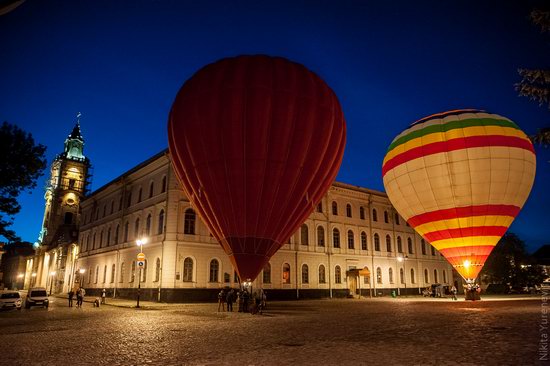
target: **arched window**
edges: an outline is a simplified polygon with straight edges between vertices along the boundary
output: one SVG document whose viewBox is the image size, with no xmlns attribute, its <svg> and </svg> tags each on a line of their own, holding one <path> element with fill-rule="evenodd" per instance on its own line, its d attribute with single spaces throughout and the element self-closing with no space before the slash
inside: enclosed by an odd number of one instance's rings
<svg viewBox="0 0 550 366">
<path fill-rule="evenodd" d="M 132 261 L 131 269 L 130 280 L 129 282 L 132 283 L 136 282 L 135 281 L 136 264 L 136 261 Z"/>
<path fill-rule="evenodd" d="M 210 282 L 219 282 L 219 263 L 216 259 L 212 259 L 210 262 L 209 281 Z"/>
<path fill-rule="evenodd" d="M 430 245 L 431 253 L 432 256 L 435 256 L 436 254 L 435 249 L 436 248 Z"/>
<path fill-rule="evenodd" d="M 194 264 L 192 258 L 188 257 L 184 259 L 183 270 L 183 281 L 186 282 L 192 282 L 193 280 L 193 266 Z"/>
<path fill-rule="evenodd" d="M 107 231 L 107 234 L 106 245 L 109 246 L 111 241 L 111 228 L 109 227 Z"/>
<path fill-rule="evenodd" d="M 140 186 L 138 193 L 138 199 L 137 201 L 138 203 L 142 201 L 142 189 Z"/>
<path fill-rule="evenodd" d="M 424 239 L 421 239 L 421 250 L 423 255 L 426 255 L 426 245 Z"/>
<path fill-rule="evenodd" d="M 438 283 L 438 273 L 437 269 L 434 269 L 434 283 Z"/>
<path fill-rule="evenodd" d="M 377 267 L 376 271 L 377 281 L 378 284 L 382 284 L 382 272 L 380 267 Z"/>
<path fill-rule="evenodd" d="M 95 280 L 94 283 L 97 284 L 99 279 L 99 266 L 96 266 L 95 276 Z"/>
<path fill-rule="evenodd" d="M 322 213 L 323 211 L 322 202 L 319 202 L 317 206 L 317 212 Z"/>
<path fill-rule="evenodd" d="M 332 204 L 332 214 L 334 215 L 338 215 L 338 207 L 336 201 L 333 201 Z"/>
<path fill-rule="evenodd" d="M 393 278 L 393 269 L 391 268 L 389 268 L 388 273 L 389 278 L 389 282 L 392 284 L 394 283 Z"/>
<path fill-rule="evenodd" d="M 374 235 L 374 250 L 376 251 L 380 251 L 380 239 L 378 234 L 376 232 Z"/>
<path fill-rule="evenodd" d="M 132 193 L 133 192 L 129 191 L 127 197 L 127 207 L 130 207 L 131 206 L 132 198 Z"/>
<path fill-rule="evenodd" d="M 408 251 L 411 255 L 412 254 L 414 253 L 413 248 L 412 240 L 411 238 L 407 238 L 408 247 Z"/>
<path fill-rule="evenodd" d="M 165 193 L 166 191 L 167 185 L 166 176 L 163 176 L 162 181 L 162 186 L 161 184 L 162 190 L 161 188 L 161 193 Z"/>
<path fill-rule="evenodd" d="M 443 283 L 447 283 L 447 281 L 446 270 L 444 270 L 442 271 L 443 275 Z"/>
<path fill-rule="evenodd" d="M 302 282 L 304 284 L 308 284 L 309 282 L 309 271 L 308 266 L 307 264 L 303 264 L 302 267 L 302 274 L 301 272 Z"/>
<path fill-rule="evenodd" d="M 116 268 L 115 264 L 112 264 L 111 273 L 111 278 L 110 283 L 114 283 L 115 281 L 116 272 Z"/>
<path fill-rule="evenodd" d="M 391 237 L 388 235 L 386 235 L 386 242 L 387 252 L 392 252 Z"/>
<path fill-rule="evenodd" d="M 154 193 L 154 182 L 152 182 L 150 183 L 149 192 L 149 198 L 153 197 Z"/>
<path fill-rule="evenodd" d="M 395 213 L 395 223 L 396 225 L 400 225 L 400 218 L 398 213 Z"/>
<path fill-rule="evenodd" d="M 128 242 L 129 230 L 129 223 L 128 220 L 125 224 L 124 231 L 124 242 Z"/>
<path fill-rule="evenodd" d="M 335 282 L 336 284 L 340 284 L 342 281 L 341 270 L 340 266 L 337 265 L 335 268 Z"/>
<path fill-rule="evenodd" d="M 371 210 L 373 211 L 372 214 L 373 221 L 377 222 L 377 210 L 375 209 Z"/>
<path fill-rule="evenodd" d="M 103 283 L 106 283 L 107 277 L 106 279 L 107 273 L 107 265 L 104 265 L 103 281 Z"/>
<path fill-rule="evenodd" d="M 193 235 L 195 235 L 195 227 L 196 215 L 193 209 L 190 208 L 185 211 L 184 220 L 184 234 Z"/>
<path fill-rule="evenodd" d="M 120 277 L 119 282 L 124 282 L 124 277 L 125 265 L 123 261 L 120 266 Z"/>
<path fill-rule="evenodd" d="M 415 274 L 414 270 L 415 269 L 411 268 L 411 282 L 412 284 L 416 283 Z"/>
<path fill-rule="evenodd" d="M 319 283 L 321 284 L 325 284 L 326 282 L 325 267 L 324 265 L 320 265 L 319 268 Z"/>
<path fill-rule="evenodd" d="M 352 230 L 349 230 L 347 234 L 348 248 L 349 249 L 354 249 L 354 234 Z"/>
<path fill-rule="evenodd" d="M 270 284 L 271 282 L 271 266 L 269 262 L 267 263 L 266 263 L 263 269 L 262 282 L 265 284 Z"/>
<path fill-rule="evenodd" d="M 307 245 L 309 244 L 308 233 L 308 226 L 305 224 L 304 223 L 301 227 L 300 232 L 301 230 L 301 244 L 303 245 Z"/>
<path fill-rule="evenodd" d="M 111 200 L 110 210 L 110 214 L 113 214 L 114 212 L 114 200 Z"/>
<path fill-rule="evenodd" d="M 336 228 L 334 228 L 333 231 L 333 247 L 336 248 L 340 248 L 340 234 L 338 229 Z"/>
<path fill-rule="evenodd" d="M 161 265 L 160 258 L 158 258 L 156 259 L 155 272 L 155 282 L 159 282 L 160 278 Z"/>
<path fill-rule="evenodd" d="M 282 269 L 282 283 L 285 284 L 290 284 L 290 266 L 288 263 L 284 263 Z"/>
<path fill-rule="evenodd" d="M 359 209 L 360 214 L 360 218 L 361 220 L 365 220 L 365 211 L 364 207 L 360 207 L 360 211 Z"/>
<path fill-rule="evenodd" d="M 346 216 L 350 218 L 352 217 L 352 208 L 350 204 L 347 204 L 346 207 Z"/>
<path fill-rule="evenodd" d="M 384 211 L 384 221 L 385 223 L 389 223 L 389 219 L 388 212 L 386 211 Z"/>
<path fill-rule="evenodd" d="M 425 269 L 424 272 L 424 281 L 427 285 L 429 282 L 429 274 L 427 269 Z"/>
<path fill-rule="evenodd" d="M 137 238 L 139 234 L 140 219 L 138 217 L 135 221 L 134 230 L 134 238 Z"/>
<path fill-rule="evenodd" d="M 102 248 L 103 246 L 103 231 L 104 230 L 100 231 L 99 240 L 99 248 Z"/>
<path fill-rule="evenodd" d="M 93 236 L 92 245 L 92 249 L 95 249 L 96 247 L 96 233 L 94 233 Z"/>
<path fill-rule="evenodd" d="M 404 273 L 404 269 L 402 268 L 400 268 L 400 282 L 401 284 L 405 284 Z"/>
<path fill-rule="evenodd" d="M 149 213 L 146 219 L 146 234 L 147 236 L 151 236 L 151 229 L 152 217 Z"/>
<path fill-rule="evenodd" d="M 90 235 L 87 235 L 86 240 L 86 248 L 84 249 L 89 250 L 90 248 Z"/>
<path fill-rule="evenodd" d="M 318 226 L 317 229 L 317 242 L 318 246 L 323 247 L 325 246 L 324 229 L 322 226 Z"/>
<path fill-rule="evenodd" d="M 122 210 L 123 202 L 123 196 L 121 193 L 121 196 L 119 198 L 119 205 L 118 209 L 119 211 Z"/>
<path fill-rule="evenodd" d="M 141 282 L 146 282 L 148 266 L 148 262 L 146 258 L 144 261 L 144 265 L 142 269 L 141 270 Z"/>
<path fill-rule="evenodd" d="M 93 275 L 91 271 L 91 267 L 89 267 L 89 269 L 87 273 L 89 274 L 88 277 L 88 284 L 90 284 L 92 280 Z"/>
<path fill-rule="evenodd" d="M 398 253 L 403 253 L 402 242 L 402 240 L 400 236 L 398 236 L 397 239 L 397 249 Z"/>
<path fill-rule="evenodd" d="M 158 221 L 158 225 L 157 234 L 162 234 L 164 231 L 164 210 L 161 210 L 159 214 Z"/>
<path fill-rule="evenodd" d="M 361 249 L 364 250 L 368 250 L 367 241 L 367 235 L 364 231 L 362 232 L 361 233 Z"/>
</svg>

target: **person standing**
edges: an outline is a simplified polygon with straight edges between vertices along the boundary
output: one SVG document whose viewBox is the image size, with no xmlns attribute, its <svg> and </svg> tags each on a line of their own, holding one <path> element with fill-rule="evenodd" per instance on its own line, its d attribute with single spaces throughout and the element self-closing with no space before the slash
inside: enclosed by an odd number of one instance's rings
<svg viewBox="0 0 550 366">
<path fill-rule="evenodd" d="M 76 293 L 77 301 L 77 307 L 80 308 L 82 307 L 83 297 L 82 288 L 79 288 Z"/>
<path fill-rule="evenodd" d="M 71 288 L 69 292 L 68 293 L 68 297 L 69 307 L 72 307 L 73 305 L 73 300 L 74 292 L 72 288 Z"/>
<path fill-rule="evenodd" d="M 228 312 L 232 312 L 233 310 L 234 290 L 232 289 L 227 293 L 226 300 L 227 306 L 227 310 Z"/>
<path fill-rule="evenodd" d="M 105 304 L 106 302 L 106 290 L 107 289 L 103 288 L 101 298 L 101 304 Z"/>
<path fill-rule="evenodd" d="M 457 300 L 457 288 L 453 285 L 451 289 L 452 298 L 453 300 Z"/>
<path fill-rule="evenodd" d="M 225 293 L 223 289 L 219 292 L 218 297 L 218 312 L 220 312 L 220 308 L 223 310 L 221 311 L 225 311 Z"/>
</svg>

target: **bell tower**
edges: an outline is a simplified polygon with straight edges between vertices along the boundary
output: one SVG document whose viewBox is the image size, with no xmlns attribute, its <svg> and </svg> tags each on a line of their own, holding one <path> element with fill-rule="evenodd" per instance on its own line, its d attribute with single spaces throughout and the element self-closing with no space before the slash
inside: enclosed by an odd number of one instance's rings
<svg viewBox="0 0 550 366">
<path fill-rule="evenodd" d="M 77 241 L 80 222 L 80 202 L 86 197 L 89 181 L 91 165 L 89 160 L 84 154 L 84 139 L 81 132 L 80 123 L 81 114 L 78 112 L 75 126 L 64 142 L 64 151 L 56 156 L 50 167 L 50 175 L 46 182 L 45 193 L 45 209 L 38 241 L 34 244 L 36 253 L 32 267 L 35 275 L 31 274 L 31 285 L 44 287 L 55 292 L 65 291 L 70 286 L 74 263 L 77 253 Z"/>
</svg>

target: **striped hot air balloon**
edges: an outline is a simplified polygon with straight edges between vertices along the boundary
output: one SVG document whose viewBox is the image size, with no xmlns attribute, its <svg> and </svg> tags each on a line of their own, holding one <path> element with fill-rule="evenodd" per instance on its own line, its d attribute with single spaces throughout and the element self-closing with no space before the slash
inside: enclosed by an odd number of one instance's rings
<svg viewBox="0 0 550 366">
<path fill-rule="evenodd" d="M 434 246 L 468 282 L 474 282 L 488 256 L 519 212 L 530 192 L 534 179 L 536 167 L 536 159 L 533 146 L 524 132 L 512 121 L 504 117 L 479 110 L 468 109 L 450 111 L 429 116 L 414 123 L 393 140 L 384 159 L 382 171 L 384 186 L 391 201 L 397 210 L 417 232 Z"/>
</svg>

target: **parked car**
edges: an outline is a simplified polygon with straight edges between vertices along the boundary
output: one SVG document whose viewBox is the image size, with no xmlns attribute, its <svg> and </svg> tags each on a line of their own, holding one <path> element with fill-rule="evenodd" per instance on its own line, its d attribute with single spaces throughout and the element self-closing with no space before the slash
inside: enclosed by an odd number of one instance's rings
<svg viewBox="0 0 550 366">
<path fill-rule="evenodd" d="M 19 292 L 17 291 L 3 291 L 1 292 L 0 293 L 0 309 L 14 309 L 21 310 L 22 302 L 22 300 Z"/>
<path fill-rule="evenodd" d="M 29 310 L 31 306 L 42 306 L 47 309 L 49 305 L 49 301 L 46 289 L 44 288 L 37 287 L 29 289 L 26 299 L 25 304 L 25 308 Z"/>
</svg>

